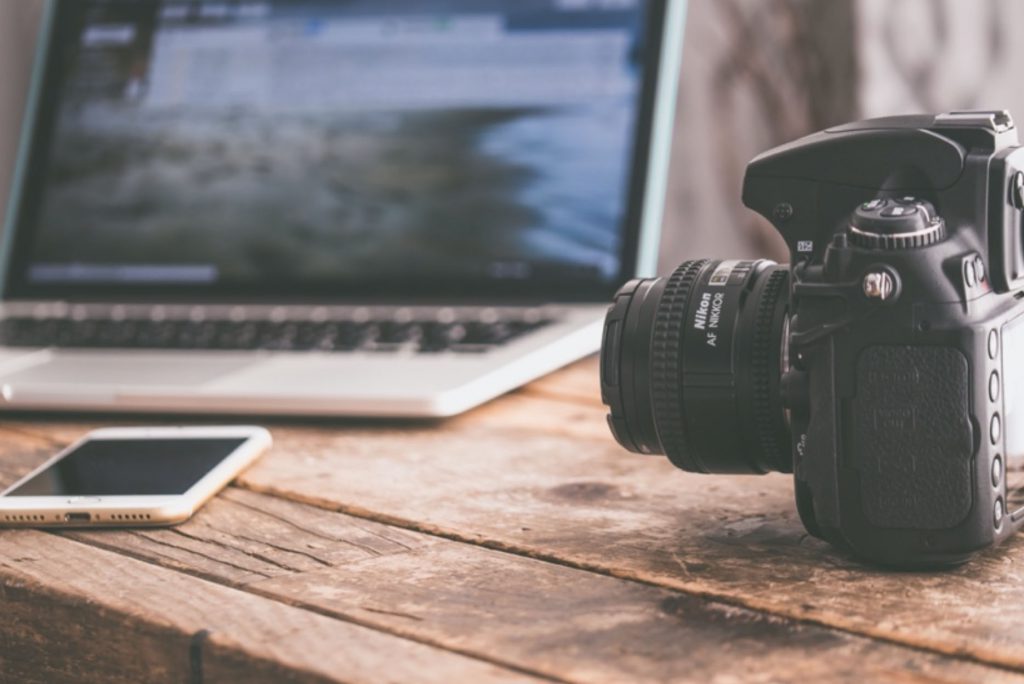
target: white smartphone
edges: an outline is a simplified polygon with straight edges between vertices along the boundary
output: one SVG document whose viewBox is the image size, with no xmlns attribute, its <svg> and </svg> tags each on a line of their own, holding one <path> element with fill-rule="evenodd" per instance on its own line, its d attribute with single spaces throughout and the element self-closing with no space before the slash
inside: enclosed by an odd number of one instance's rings
<svg viewBox="0 0 1024 684">
<path fill-rule="evenodd" d="M 188 520 L 198 508 L 233 480 L 271 446 L 272 440 L 268 431 L 258 426 L 215 427 L 112 428 L 93 431 L 0 494 L 0 526 L 19 527 L 106 527 L 175 525 Z"/>
</svg>

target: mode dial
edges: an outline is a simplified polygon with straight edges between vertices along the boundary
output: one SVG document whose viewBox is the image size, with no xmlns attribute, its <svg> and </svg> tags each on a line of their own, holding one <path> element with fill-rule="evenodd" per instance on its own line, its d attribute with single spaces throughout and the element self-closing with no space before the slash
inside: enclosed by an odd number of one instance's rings
<svg viewBox="0 0 1024 684">
<path fill-rule="evenodd" d="M 878 198 L 860 205 L 853 214 L 849 234 L 852 243 L 865 248 L 887 250 L 921 248 L 944 240 L 947 234 L 944 220 L 939 216 L 931 203 L 911 196 L 896 198 Z"/>
</svg>

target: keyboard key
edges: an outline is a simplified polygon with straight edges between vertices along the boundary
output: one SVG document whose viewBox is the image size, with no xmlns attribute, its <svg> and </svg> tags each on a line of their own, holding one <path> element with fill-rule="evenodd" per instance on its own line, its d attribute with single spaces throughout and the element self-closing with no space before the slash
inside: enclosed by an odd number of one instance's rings
<svg viewBox="0 0 1024 684">
<path fill-rule="evenodd" d="M 229 322 L 221 325 L 213 342 L 213 348 L 220 350 L 226 350 L 243 351 L 257 349 L 261 339 L 261 324 L 254 322 Z"/>
<path fill-rule="evenodd" d="M 285 322 L 208 320 L 204 321 L 180 320 L 90 320 L 12 318 L 0 320 L 0 344 L 10 347 L 53 347 L 64 348 L 173 350 L 178 349 L 241 351 L 391 352 L 409 350 L 424 353 L 456 352 L 461 353 L 478 353 L 487 351 L 551 323 L 547 321 L 532 323 L 520 321 L 459 321 L 448 323 L 433 321 L 367 321 Z"/>
<path fill-rule="evenodd" d="M 178 322 L 159 322 L 145 321 L 138 323 L 136 338 L 126 344 L 129 347 L 148 349 L 173 348 L 178 336 Z"/>
</svg>

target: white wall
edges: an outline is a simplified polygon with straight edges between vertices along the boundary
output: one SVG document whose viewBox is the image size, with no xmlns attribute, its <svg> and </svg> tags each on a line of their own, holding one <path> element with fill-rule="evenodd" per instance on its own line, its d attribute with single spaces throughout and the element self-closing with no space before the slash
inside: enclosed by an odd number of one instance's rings
<svg viewBox="0 0 1024 684">
<path fill-rule="evenodd" d="M 773 258 L 782 262 L 789 257 L 783 242 L 771 225 L 741 205 L 742 180 L 747 163 L 757 154 L 795 138 L 826 127 L 858 118 L 856 42 L 852 29 L 856 0 L 690 0 L 682 68 L 681 89 L 660 269 L 667 274 L 684 258 Z"/>
<path fill-rule="evenodd" d="M 1024 89 L 1020 88 L 1021 66 L 1024 62 L 1024 44 L 1017 40 L 1024 25 L 1024 3 L 1014 0 L 858 0 L 858 26 L 861 79 L 859 97 L 864 115 L 869 116 L 962 109 L 1009 109 L 1015 113 L 1018 124 L 1024 124 Z"/>
<path fill-rule="evenodd" d="M 0 216 L 2 218 L 10 181 L 11 168 L 19 140 L 19 131 L 25 94 L 29 78 L 42 0 L 0 0 Z"/>
<path fill-rule="evenodd" d="M 1024 89 L 1020 84 L 1024 54 L 1024 41 L 1017 40 L 1024 25 L 1024 2 L 1015 0 L 690 0 L 680 102 L 661 265 L 664 273 L 685 257 L 787 257 L 772 229 L 741 206 L 739 196 L 743 168 L 751 157 L 777 144 L 836 123 L 868 117 L 962 109 L 1010 109 L 1024 131 Z"/>
</svg>

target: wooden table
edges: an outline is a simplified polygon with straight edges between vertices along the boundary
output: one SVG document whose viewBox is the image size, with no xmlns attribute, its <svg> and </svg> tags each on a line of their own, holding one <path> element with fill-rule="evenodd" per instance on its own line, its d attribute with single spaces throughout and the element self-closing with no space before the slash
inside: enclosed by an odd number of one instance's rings
<svg viewBox="0 0 1024 684">
<path fill-rule="evenodd" d="M 606 434 L 592 359 L 462 417 L 439 423 L 320 422 L 271 424 L 277 444 L 271 453 L 188 523 L 176 529 L 54 533 L 24 530 L 0 532 L 0 682 L 489 682 L 545 680 L 581 682 L 998 682 L 1024 679 L 1024 536 L 952 573 L 893 573 L 866 568 L 806 535 L 795 514 L 787 477 L 706 477 L 677 472 L 664 458 L 629 455 Z M 0 423 L 0 479 L 5 485 L 96 424 L 14 416 Z"/>
</svg>

